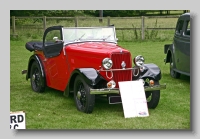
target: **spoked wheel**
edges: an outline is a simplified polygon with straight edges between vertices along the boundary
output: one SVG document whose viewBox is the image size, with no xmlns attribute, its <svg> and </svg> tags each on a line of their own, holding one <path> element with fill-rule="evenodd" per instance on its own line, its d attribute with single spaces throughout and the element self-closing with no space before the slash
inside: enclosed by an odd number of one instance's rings
<svg viewBox="0 0 200 139">
<path fill-rule="evenodd" d="M 32 64 L 30 74 L 30 78 L 31 86 L 33 90 L 33 91 L 38 92 L 44 92 L 45 88 L 45 81 L 43 76 L 42 78 L 42 73 L 40 68 L 38 64 L 34 61 Z"/>
<path fill-rule="evenodd" d="M 152 109 L 156 108 L 159 102 L 160 98 L 160 90 L 157 90 L 153 91 L 147 91 L 145 92 L 147 101 L 148 108 Z M 159 85 L 159 81 L 154 81 L 155 83 L 155 85 Z"/>
<path fill-rule="evenodd" d="M 95 95 L 91 95 L 90 93 L 90 89 L 88 85 L 86 83 L 81 76 L 78 75 L 75 80 L 74 89 L 74 98 L 77 109 L 82 112 L 87 113 L 92 113 L 94 107 L 95 101 Z"/>
<path fill-rule="evenodd" d="M 172 56 L 170 59 L 170 73 L 171 77 L 176 78 L 180 78 L 180 73 L 177 73 L 177 72 L 173 70 L 173 65 Z"/>
</svg>

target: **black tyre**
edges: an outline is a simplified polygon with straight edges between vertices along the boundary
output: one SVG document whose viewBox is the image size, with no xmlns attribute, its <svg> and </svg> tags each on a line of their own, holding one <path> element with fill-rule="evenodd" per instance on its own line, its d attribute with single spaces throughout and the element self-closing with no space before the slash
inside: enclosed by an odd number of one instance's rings
<svg viewBox="0 0 200 139">
<path fill-rule="evenodd" d="M 45 88 L 45 80 L 43 76 L 42 77 L 42 72 L 38 64 L 37 62 L 36 64 L 35 60 L 32 64 L 30 74 L 30 79 L 32 90 L 36 92 L 44 92 Z"/>
<path fill-rule="evenodd" d="M 147 101 L 148 108 L 152 109 L 156 108 L 159 102 L 160 98 L 160 90 L 157 90 L 153 91 L 147 91 L 145 92 Z M 159 85 L 159 81 L 154 81 L 155 83 L 155 85 Z"/>
<path fill-rule="evenodd" d="M 90 93 L 90 89 L 89 87 L 81 76 L 78 75 L 75 80 L 74 89 L 74 98 L 77 109 L 82 112 L 87 113 L 92 113 L 94 107 L 95 101 L 95 95 L 91 95 Z"/>
<path fill-rule="evenodd" d="M 170 73 L 171 77 L 176 78 L 176 79 L 180 78 L 180 73 L 177 72 L 173 70 L 173 61 L 171 56 L 170 61 Z"/>
</svg>

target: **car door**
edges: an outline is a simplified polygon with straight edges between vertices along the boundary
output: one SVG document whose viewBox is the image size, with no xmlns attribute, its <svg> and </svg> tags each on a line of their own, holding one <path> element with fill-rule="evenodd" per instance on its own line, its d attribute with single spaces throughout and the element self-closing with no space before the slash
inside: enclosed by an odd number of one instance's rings
<svg viewBox="0 0 200 139">
<path fill-rule="evenodd" d="M 43 38 L 43 48 L 44 54 L 46 58 L 54 57 L 59 55 L 63 47 L 62 34 L 62 27 L 60 26 L 55 26 L 53 27 L 47 28 L 45 31 Z M 58 38 L 56 39 L 61 41 L 56 41 L 55 42 L 54 37 L 56 37 Z"/>
<path fill-rule="evenodd" d="M 66 85 L 67 71 L 66 61 L 67 62 L 65 53 L 63 47 L 64 47 L 63 40 L 62 31 L 62 27 L 60 26 L 55 26 L 47 29 L 46 30 L 44 34 L 43 41 L 43 49 L 45 57 L 45 61 L 44 61 L 46 66 L 47 78 L 49 78 L 49 87 L 59 90 L 63 91 Z M 57 39 L 54 39 L 55 38 Z"/>
<path fill-rule="evenodd" d="M 179 56 L 180 70 L 183 72 L 185 72 L 185 74 L 190 74 L 190 20 L 189 18 L 185 18 L 184 23 L 183 29 L 183 33 L 181 41 L 182 45 L 179 47 L 180 51 Z"/>
<path fill-rule="evenodd" d="M 174 61 L 176 65 L 176 69 L 180 72 L 185 72 L 183 73 L 190 72 L 190 35 L 186 34 L 187 31 L 186 30 L 187 25 L 189 25 L 188 22 L 189 24 L 188 19 L 186 22 L 186 17 L 180 17 L 177 23 L 176 30 L 174 37 Z"/>
</svg>

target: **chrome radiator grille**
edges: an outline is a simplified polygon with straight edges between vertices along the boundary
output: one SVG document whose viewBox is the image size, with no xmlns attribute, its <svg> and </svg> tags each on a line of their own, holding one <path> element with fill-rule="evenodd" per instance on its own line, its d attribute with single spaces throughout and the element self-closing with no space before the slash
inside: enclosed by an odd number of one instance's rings
<svg viewBox="0 0 200 139">
<path fill-rule="evenodd" d="M 113 53 L 111 56 L 111 60 L 112 58 L 113 64 L 112 69 L 122 69 L 122 68 L 121 64 L 123 60 L 126 64 L 126 67 L 124 68 L 132 68 L 131 54 L 128 52 L 123 52 L 121 53 Z M 131 81 L 132 79 L 132 70 L 122 70 L 118 71 L 113 71 L 113 79 L 116 83 L 116 87 L 118 88 L 119 87 L 118 82 L 121 81 Z"/>
</svg>

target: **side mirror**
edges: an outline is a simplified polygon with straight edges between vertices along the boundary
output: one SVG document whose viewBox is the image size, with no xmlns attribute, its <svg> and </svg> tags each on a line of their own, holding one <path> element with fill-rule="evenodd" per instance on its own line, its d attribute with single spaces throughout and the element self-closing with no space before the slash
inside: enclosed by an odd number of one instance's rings
<svg viewBox="0 0 200 139">
<path fill-rule="evenodd" d="M 58 41 L 58 37 L 53 37 L 54 42 L 55 41 Z"/>
<path fill-rule="evenodd" d="M 59 40 L 58 37 L 53 37 L 53 39 L 55 42 L 56 43 L 61 42 L 65 42 L 63 40 Z"/>
<path fill-rule="evenodd" d="M 53 37 L 53 39 L 56 43 L 58 40 L 59 42 L 58 37 Z"/>
</svg>

